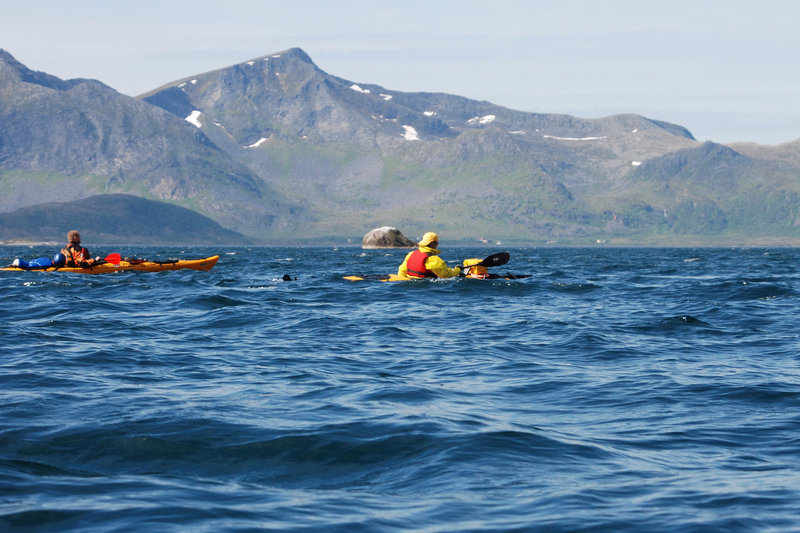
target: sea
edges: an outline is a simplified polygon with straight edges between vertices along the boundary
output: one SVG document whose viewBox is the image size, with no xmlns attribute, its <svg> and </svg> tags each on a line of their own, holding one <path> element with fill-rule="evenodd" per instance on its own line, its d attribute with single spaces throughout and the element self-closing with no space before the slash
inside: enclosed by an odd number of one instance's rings
<svg viewBox="0 0 800 533">
<path fill-rule="evenodd" d="M 496 532 L 800 532 L 800 248 L 441 247 L 449 265 L 507 250 L 511 260 L 491 271 L 531 277 L 487 280 L 349 281 L 343 275 L 394 273 L 407 250 L 364 250 L 359 247 L 112 247 L 87 244 L 93 253 L 162 259 L 222 256 L 212 271 L 131 272 L 102 275 L 0 271 L 0 531 L 105 532 Z M 0 246 L 0 263 L 52 255 L 58 246 Z"/>
</svg>

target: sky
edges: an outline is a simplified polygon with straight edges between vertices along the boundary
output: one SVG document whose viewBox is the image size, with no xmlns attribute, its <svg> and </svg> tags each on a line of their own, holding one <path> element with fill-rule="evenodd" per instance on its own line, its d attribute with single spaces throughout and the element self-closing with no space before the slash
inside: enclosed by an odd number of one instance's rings
<svg viewBox="0 0 800 533">
<path fill-rule="evenodd" d="M 31 2 L 0 0 L 0 46 L 29 68 L 66 79 L 86 77 L 99 80 L 124 94 L 136 96 L 172 81 L 300 46 L 321 70 L 357 83 L 381 85 L 388 90 L 442 92 L 490 102 L 515 110 L 593 118 L 623 113 L 634 113 L 684 126 L 700 141 L 778 144 L 800 139 L 800 0 L 481 0 L 319 1 L 193 0 L 38 0 Z"/>
</svg>

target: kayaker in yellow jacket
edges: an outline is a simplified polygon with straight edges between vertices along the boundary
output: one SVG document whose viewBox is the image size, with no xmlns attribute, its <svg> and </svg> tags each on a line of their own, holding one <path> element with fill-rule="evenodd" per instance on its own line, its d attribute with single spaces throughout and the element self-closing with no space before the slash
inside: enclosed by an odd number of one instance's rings
<svg viewBox="0 0 800 533">
<path fill-rule="evenodd" d="M 398 276 L 402 276 L 414 278 L 449 278 L 457 276 L 461 271 L 461 267 L 457 266 L 451 269 L 447 265 L 445 261 L 438 257 L 440 250 L 437 249 L 439 243 L 439 239 L 437 234 L 433 232 L 426 232 L 418 245 L 418 249 L 411 252 L 406 256 L 403 262 L 398 269 Z"/>
</svg>

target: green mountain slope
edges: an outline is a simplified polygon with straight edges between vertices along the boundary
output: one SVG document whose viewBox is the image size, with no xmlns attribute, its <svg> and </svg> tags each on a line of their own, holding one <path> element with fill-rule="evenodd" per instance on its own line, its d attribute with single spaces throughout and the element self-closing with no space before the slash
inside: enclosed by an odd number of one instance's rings
<svg viewBox="0 0 800 533">
<path fill-rule="evenodd" d="M 72 229 L 79 229 L 87 242 L 133 244 L 243 244 L 252 243 L 251 239 L 225 228 L 193 211 L 166 203 L 153 201 L 130 195 L 112 194 L 96 196 L 70 202 L 42 204 L 23 208 L 7 213 L 0 213 L 0 241 L 41 241 L 58 242 L 65 241 L 67 232 Z"/>
</svg>

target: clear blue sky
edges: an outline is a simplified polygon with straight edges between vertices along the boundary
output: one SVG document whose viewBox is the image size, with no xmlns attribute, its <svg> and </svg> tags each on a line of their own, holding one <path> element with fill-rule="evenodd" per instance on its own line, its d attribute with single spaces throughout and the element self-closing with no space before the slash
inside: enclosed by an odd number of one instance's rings
<svg viewBox="0 0 800 533">
<path fill-rule="evenodd" d="M 634 113 L 687 126 L 698 140 L 776 144 L 800 139 L 800 0 L 574 0 L 346 1 L 165 0 L 37 1 L 0 0 L 0 46 L 28 67 L 64 78 L 95 78 L 132 97 L 169 82 L 292 47 L 302 47 L 323 71 L 360 83 L 376 83 L 390 90 L 447 92 L 520 110 L 593 118 L 620 113 Z"/>
</svg>

